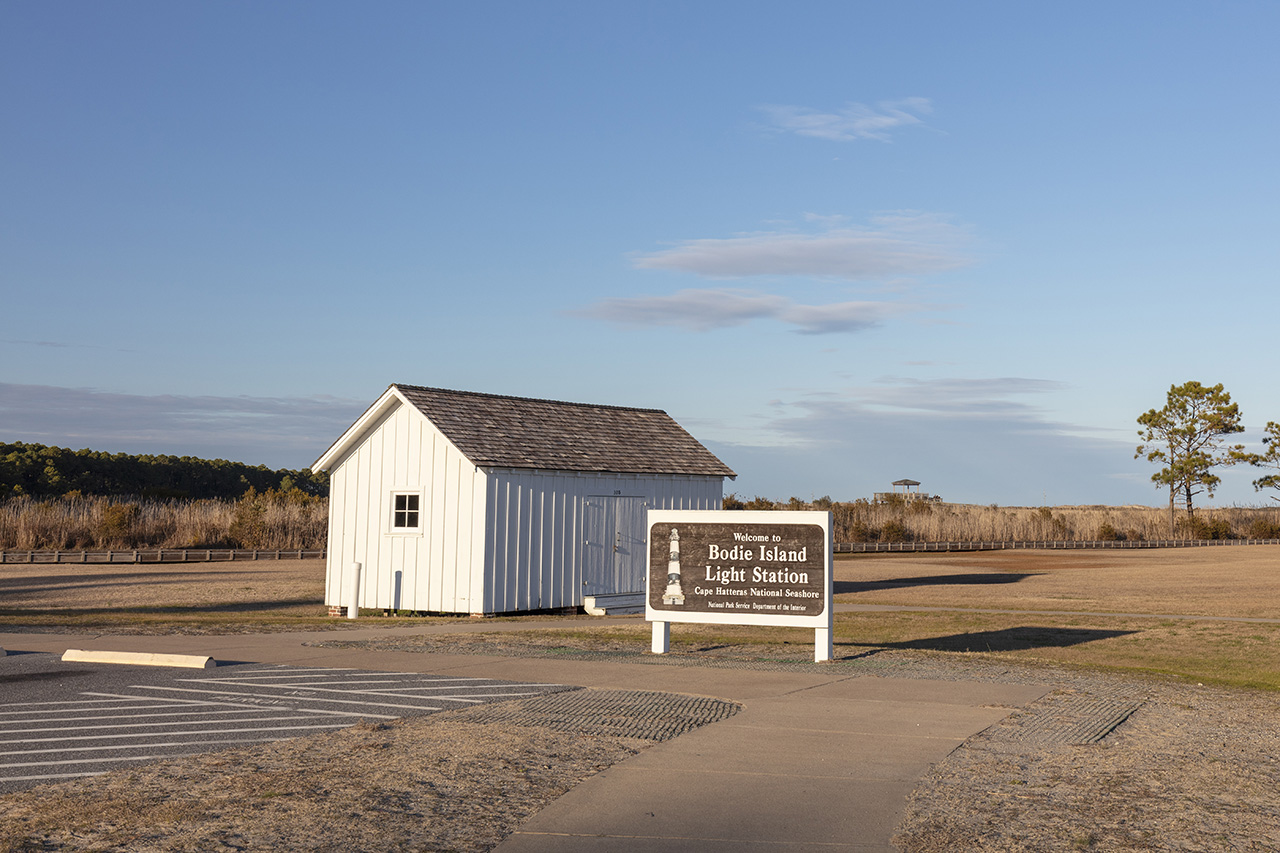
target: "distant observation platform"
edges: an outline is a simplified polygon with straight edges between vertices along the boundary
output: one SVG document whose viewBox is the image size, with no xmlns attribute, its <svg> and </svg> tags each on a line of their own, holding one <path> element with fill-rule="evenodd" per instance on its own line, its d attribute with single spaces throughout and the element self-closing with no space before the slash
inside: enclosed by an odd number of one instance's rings
<svg viewBox="0 0 1280 853">
<path fill-rule="evenodd" d="M 896 501 L 913 501 L 942 502 L 942 497 L 919 491 L 920 482 L 910 479 L 900 479 L 892 483 L 893 491 L 888 493 L 880 492 L 874 494 L 874 502 L 885 503 Z"/>
</svg>

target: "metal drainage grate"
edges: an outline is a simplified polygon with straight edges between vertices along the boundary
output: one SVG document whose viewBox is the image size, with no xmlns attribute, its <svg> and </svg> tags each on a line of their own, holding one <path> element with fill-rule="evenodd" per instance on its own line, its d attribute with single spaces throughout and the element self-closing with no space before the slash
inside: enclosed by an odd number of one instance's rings
<svg viewBox="0 0 1280 853">
<path fill-rule="evenodd" d="M 1059 693 L 1044 698 L 1010 720 L 1010 725 L 1002 727 L 997 737 L 1008 742 L 1045 744 L 1078 745 L 1098 743 L 1124 722 L 1146 702 L 1087 695 Z"/>
<path fill-rule="evenodd" d="M 545 727 L 560 731 L 629 737 L 658 741 L 665 741 L 707 724 L 728 718 L 741 710 L 742 705 L 717 699 L 659 692 L 595 690 L 583 689 L 548 694 L 524 700 L 488 704 L 458 713 L 457 719 L 483 723 L 501 723 Z"/>
</svg>

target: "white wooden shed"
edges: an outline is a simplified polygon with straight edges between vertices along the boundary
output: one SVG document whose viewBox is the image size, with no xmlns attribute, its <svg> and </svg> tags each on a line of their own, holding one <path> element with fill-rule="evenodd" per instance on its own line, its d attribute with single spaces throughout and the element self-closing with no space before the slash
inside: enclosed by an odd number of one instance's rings
<svg viewBox="0 0 1280 853">
<path fill-rule="evenodd" d="M 330 472 L 329 533 L 325 601 L 333 609 L 348 605 L 354 564 L 361 564 L 359 607 L 446 613 L 489 614 L 582 606 L 585 597 L 644 592 L 646 509 L 720 509 L 724 478 L 737 476 L 663 411 L 540 400 L 393 384 L 311 467 Z"/>
</svg>

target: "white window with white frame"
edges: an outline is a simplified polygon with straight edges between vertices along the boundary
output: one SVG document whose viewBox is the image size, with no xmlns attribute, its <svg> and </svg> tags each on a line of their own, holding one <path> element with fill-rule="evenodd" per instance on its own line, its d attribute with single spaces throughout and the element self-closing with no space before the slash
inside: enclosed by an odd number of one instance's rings
<svg viewBox="0 0 1280 853">
<path fill-rule="evenodd" d="M 423 529 L 423 501 L 422 492 L 415 490 L 396 490 L 391 493 L 390 533 L 397 534 L 420 534 Z"/>
</svg>

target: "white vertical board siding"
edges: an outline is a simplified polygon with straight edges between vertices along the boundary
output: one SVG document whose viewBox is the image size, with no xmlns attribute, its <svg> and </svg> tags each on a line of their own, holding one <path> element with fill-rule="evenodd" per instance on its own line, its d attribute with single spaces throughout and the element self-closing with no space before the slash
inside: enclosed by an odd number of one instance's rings
<svg viewBox="0 0 1280 853">
<path fill-rule="evenodd" d="M 720 509 L 723 489 L 723 478 L 670 475 L 589 474 L 502 469 L 489 471 L 485 495 L 485 553 L 481 607 L 472 612 L 494 613 L 579 606 L 582 602 L 586 498 L 595 495 L 643 498 L 652 509 Z"/>
<path fill-rule="evenodd" d="M 362 439 L 331 469 L 330 539 L 326 578 L 326 604 L 346 604 L 352 563 L 363 564 L 361 606 L 368 608 L 422 610 L 442 612 L 472 612 L 473 527 L 476 523 L 474 493 L 478 483 L 483 492 L 483 476 L 428 422 L 407 407 L 397 406 L 369 427 Z M 391 533 L 392 494 L 397 491 L 419 491 L 422 531 L 414 534 Z"/>
<path fill-rule="evenodd" d="M 331 468 L 330 535 L 325 598 L 327 604 L 347 604 L 352 563 L 362 563 L 362 607 L 454 613 L 496 613 L 572 607 L 582 604 L 587 500 L 590 496 L 640 499 L 651 509 L 720 509 L 723 478 L 702 476 L 601 474 L 510 469 L 479 470 L 413 407 L 396 404 L 375 420 Z M 392 494 L 401 490 L 421 494 L 422 530 L 415 534 L 391 533 Z"/>
</svg>

